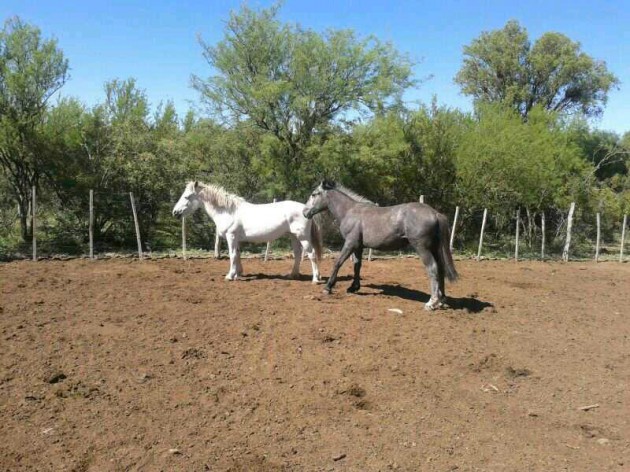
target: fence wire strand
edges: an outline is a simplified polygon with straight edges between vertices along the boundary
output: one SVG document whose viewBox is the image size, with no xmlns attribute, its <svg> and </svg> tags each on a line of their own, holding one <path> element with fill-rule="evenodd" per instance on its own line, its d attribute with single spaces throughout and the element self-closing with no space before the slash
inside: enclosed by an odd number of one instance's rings
<svg viewBox="0 0 630 472">
<path fill-rule="evenodd" d="M 74 211 L 69 211 L 51 199 L 38 198 L 36 235 L 38 257 L 43 258 L 61 255 L 86 257 L 90 253 L 89 240 L 89 195 L 87 194 Z M 110 254 L 137 254 L 135 229 L 129 193 L 94 191 L 94 257 Z M 182 221 L 171 215 L 175 197 L 154 206 L 143 201 L 141 195 L 135 196 L 143 254 L 150 256 L 182 256 Z M 513 258 L 515 250 L 516 212 L 496 214 L 489 210 L 483 239 L 482 258 Z M 198 211 L 186 218 L 186 244 L 188 254 L 209 255 L 214 251 L 216 232 L 214 222 L 204 211 Z M 469 209 L 461 205 L 453 245 L 454 256 L 467 257 L 476 254 L 483 209 Z M 595 215 L 583 215 L 577 206 L 574 220 L 570 253 L 571 259 L 588 259 L 595 256 Z M 540 215 L 521 211 L 520 218 L 519 259 L 540 259 L 542 239 Z M 546 212 L 547 226 L 545 237 L 545 259 L 561 259 L 567 224 L 566 212 Z M 619 255 L 622 229 L 621 221 L 609 215 L 601 214 L 602 236 L 600 247 L 600 260 L 612 259 Z M 344 242 L 334 220 L 327 214 L 319 219 L 323 234 L 327 253 L 339 250 Z M 31 242 L 11 241 L 0 234 L 0 259 L 30 256 Z M 290 252 L 290 242 L 287 237 L 270 243 L 271 254 Z M 2 233 L 9 233 L 17 227 L 15 215 L 11 226 L 11 214 L 2 213 Z M 245 244 L 242 249 L 243 253 L 264 254 L 266 244 Z M 376 250 L 372 252 L 375 258 L 393 254 Z M 395 253 L 399 255 L 412 255 L 412 249 Z M 449 214 L 449 219 L 452 226 L 454 214 Z M 223 252 L 227 246 L 222 242 Z"/>
</svg>

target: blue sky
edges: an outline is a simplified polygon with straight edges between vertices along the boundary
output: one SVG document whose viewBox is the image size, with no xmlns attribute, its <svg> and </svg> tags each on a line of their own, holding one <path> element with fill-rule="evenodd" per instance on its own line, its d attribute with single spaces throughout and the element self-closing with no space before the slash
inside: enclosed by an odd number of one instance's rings
<svg viewBox="0 0 630 472">
<path fill-rule="evenodd" d="M 549 31 L 559 32 L 582 44 L 583 51 L 595 58 L 606 61 L 608 67 L 621 81 L 620 90 L 612 91 L 603 117 L 593 123 L 595 127 L 622 133 L 630 130 L 630 0 L 616 1 L 570 0 L 495 1 L 331 0 L 304 1 L 286 0 L 280 12 L 281 20 L 316 30 L 350 28 L 362 35 L 372 34 L 391 43 L 418 63 L 415 69 L 416 78 L 433 77 L 405 96 L 408 102 L 429 102 L 434 94 L 440 104 L 465 110 L 471 110 L 471 99 L 461 95 L 453 80 L 463 61 L 462 48 L 482 32 L 502 28 L 509 19 L 516 19 L 527 29 L 532 40 Z M 215 43 L 223 37 L 225 21 L 232 9 L 238 9 L 242 2 L 234 0 L 153 0 L 149 1 L 117 0 L 0 0 L 0 19 L 16 15 L 41 29 L 45 38 L 54 37 L 70 62 L 71 78 L 62 91 L 63 96 L 75 96 L 89 106 L 104 100 L 104 82 L 113 79 L 135 78 L 139 87 L 145 90 L 154 107 L 161 101 L 172 100 L 181 116 L 198 101 L 198 94 L 190 88 L 191 73 L 204 77 L 212 74 L 197 40 L 198 34 L 208 43 Z M 254 8 L 269 6 L 273 1 L 249 0 L 248 5 Z"/>
</svg>

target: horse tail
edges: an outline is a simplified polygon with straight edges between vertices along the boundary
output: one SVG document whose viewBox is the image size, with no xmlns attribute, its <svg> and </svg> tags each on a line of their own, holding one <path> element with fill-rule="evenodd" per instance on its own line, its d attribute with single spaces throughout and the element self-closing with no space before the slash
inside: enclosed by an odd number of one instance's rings
<svg viewBox="0 0 630 472">
<path fill-rule="evenodd" d="M 322 237 L 320 228 L 314 217 L 311 221 L 311 226 L 310 230 L 311 242 L 315 252 L 315 258 L 317 262 L 321 261 L 323 249 Z"/>
<path fill-rule="evenodd" d="M 447 217 L 441 214 L 438 214 L 439 233 L 439 245 L 438 254 L 439 262 L 445 270 L 445 274 L 449 281 L 454 281 L 458 279 L 459 275 L 456 270 L 450 248 L 450 230 Z"/>
</svg>

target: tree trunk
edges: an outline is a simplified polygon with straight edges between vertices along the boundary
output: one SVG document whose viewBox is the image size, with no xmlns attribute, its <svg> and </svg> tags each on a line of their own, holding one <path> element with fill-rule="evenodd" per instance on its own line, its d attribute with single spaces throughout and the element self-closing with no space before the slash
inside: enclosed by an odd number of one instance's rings
<svg viewBox="0 0 630 472">
<path fill-rule="evenodd" d="M 534 216 L 530 210 L 529 207 L 526 207 L 527 221 L 528 229 L 527 227 L 528 235 L 528 247 L 531 248 L 533 243 L 534 231 L 535 224 L 534 217 Z"/>
<path fill-rule="evenodd" d="M 18 206 L 20 223 L 21 237 L 24 243 L 30 242 L 32 238 L 32 229 L 29 224 L 30 218 L 30 213 L 31 203 L 30 199 L 23 194 L 18 200 Z"/>
</svg>

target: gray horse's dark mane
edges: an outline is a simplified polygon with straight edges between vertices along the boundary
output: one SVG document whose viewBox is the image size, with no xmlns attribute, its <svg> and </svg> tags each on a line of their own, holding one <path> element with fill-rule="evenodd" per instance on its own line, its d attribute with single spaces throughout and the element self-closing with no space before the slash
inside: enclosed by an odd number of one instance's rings
<svg viewBox="0 0 630 472">
<path fill-rule="evenodd" d="M 338 183 L 335 183 L 333 188 L 339 191 L 357 202 L 361 203 L 365 203 L 375 205 L 377 204 L 363 196 L 357 193 Z"/>
</svg>

